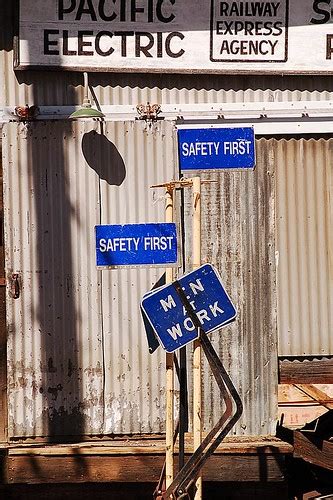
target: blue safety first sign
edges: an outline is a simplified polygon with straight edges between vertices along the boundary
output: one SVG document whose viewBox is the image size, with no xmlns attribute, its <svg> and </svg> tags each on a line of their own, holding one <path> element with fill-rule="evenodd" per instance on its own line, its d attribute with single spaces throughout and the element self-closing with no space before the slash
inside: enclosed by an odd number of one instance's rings
<svg viewBox="0 0 333 500">
<path fill-rule="evenodd" d="M 202 128 L 178 129 L 178 143 L 180 168 L 182 171 L 187 170 L 232 169 L 249 169 L 255 167 L 255 142 L 254 131 L 252 127 L 245 127 L 243 128 Z"/>
<path fill-rule="evenodd" d="M 175 282 L 148 293 L 143 298 L 141 304 L 142 311 L 144 312 L 161 344 L 167 352 L 172 352 L 180 348 L 198 338 L 199 331 L 187 309 L 189 303 L 193 310 L 202 329 L 206 333 L 212 332 L 233 320 L 236 315 L 236 310 L 224 288 L 220 276 L 211 264 L 205 264 L 196 270 L 181 277 Z M 185 295 L 187 304 L 177 288 L 181 288 Z"/>
<path fill-rule="evenodd" d="M 103 225 L 99 225 L 95 226 L 96 240 L 96 262 L 98 267 L 104 267 L 160 265 L 177 265 L 178 259 L 177 226 L 173 223 L 149 223 L 147 224 Z"/>
</svg>

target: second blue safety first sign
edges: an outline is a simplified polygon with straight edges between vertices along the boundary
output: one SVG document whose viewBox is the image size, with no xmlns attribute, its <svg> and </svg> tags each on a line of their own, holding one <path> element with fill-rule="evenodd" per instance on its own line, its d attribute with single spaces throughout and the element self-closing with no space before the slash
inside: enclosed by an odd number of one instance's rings
<svg viewBox="0 0 333 500">
<path fill-rule="evenodd" d="M 182 128 L 178 129 L 178 143 L 180 168 L 182 171 L 187 170 L 235 169 L 253 169 L 255 166 L 255 139 L 253 127 L 231 128 L 213 127 L 215 128 Z"/>
<path fill-rule="evenodd" d="M 145 224 L 103 225 L 95 225 L 96 239 L 96 263 L 98 267 L 110 268 L 122 266 L 152 266 L 177 265 L 178 258 L 177 227 L 175 223 L 148 223 Z"/>
</svg>

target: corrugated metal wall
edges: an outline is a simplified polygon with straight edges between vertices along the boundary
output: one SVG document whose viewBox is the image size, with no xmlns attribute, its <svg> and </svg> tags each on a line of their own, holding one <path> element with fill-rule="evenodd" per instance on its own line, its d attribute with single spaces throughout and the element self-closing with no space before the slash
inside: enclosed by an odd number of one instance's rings
<svg viewBox="0 0 333 500">
<path fill-rule="evenodd" d="M 201 174 L 201 178 L 210 180 L 215 182 L 202 185 L 202 261 L 212 263 L 218 267 L 224 284 L 238 311 L 236 321 L 223 329 L 210 335 L 215 347 L 241 395 L 244 405 L 244 412 L 240 421 L 232 432 L 239 434 L 255 435 L 274 433 L 276 424 L 277 384 L 277 329 L 276 312 L 275 239 L 275 149 L 276 143 L 272 140 L 261 139 L 256 142 L 257 165 L 254 171 L 227 171 Z M 220 397 L 210 369 L 205 362 L 204 375 L 204 384 L 205 400 L 204 411 L 206 428 L 210 429 L 217 420 L 221 412 Z M 188 200 L 187 207 L 188 220 L 184 229 L 190 226 L 191 207 Z M 191 249 L 191 238 L 187 231 L 187 247 Z M 189 249 L 187 253 L 190 259 L 191 253 Z"/>
<path fill-rule="evenodd" d="M 332 155 L 333 139 L 290 139 L 277 142 L 277 188 L 276 193 L 278 272 L 279 354 L 283 356 L 320 356 L 333 354 L 333 209 L 332 203 L 333 187 L 333 159 Z"/>
<path fill-rule="evenodd" d="M 314 78 L 310 76 L 297 77 L 287 76 L 250 76 L 196 75 L 148 74 L 142 75 L 109 73 L 111 74 L 96 73 L 89 75 L 89 83 L 95 94 L 100 105 L 135 105 L 148 102 L 161 104 L 163 109 L 163 104 L 232 103 L 257 102 L 285 102 L 306 100 L 311 101 L 324 101 L 333 99 L 333 84 L 330 78 L 326 77 Z M 0 102 L 9 106 L 23 105 L 27 103 L 43 106 L 82 104 L 83 96 L 83 74 L 69 72 L 23 71 L 15 73 L 11 71 L 5 74 L 5 92 L 0 98 Z M 0 57 L 4 58 L 5 67 L 11 68 L 12 62 L 12 53 L 0 53 Z"/>
<path fill-rule="evenodd" d="M 154 203 L 151 184 L 175 177 L 173 157 L 169 152 L 171 137 L 170 124 L 161 123 L 158 129 L 145 130 L 142 122 L 107 124 L 103 135 L 90 124 L 52 123 L 28 125 L 13 124 L 4 126 L 4 166 L 6 265 L 7 277 L 19 272 L 22 295 L 17 299 L 8 299 L 9 436 L 48 436 L 114 433 L 161 432 L 164 425 L 164 385 L 163 356 L 161 351 L 150 357 L 139 311 L 140 298 L 157 280 L 164 270 L 145 270 L 97 271 L 95 265 L 94 225 L 98 223 L 162 221 L 164 214 L 164 202 Z"/>
<path fill-rule="evenodd" d="M 163 220 L 164 202 L 159 191 L 150 194 L 149 185 L 176 177 L 172 125 L 160 121 L 154 129 L 146 129 L 142 122 L 104 124 L 104 136 L 90 124 L 70 124 L 62 121 L 29 125 L 13 124 L 4 126 L 4 143 L 7 273 L 19 272 L 22 289 L 20 299 L 8 299 L 9 347 L 9 394 L 10 436 L 101 434 L 158 433 L 164 430 L 164 356 L 161 350 L 149 356 L 138 307 L 142 296 L 161 276 L 162 270 L 137 270 L 97 271 L 95 267 L 93 228 L 96 223 L 142 222 Z M 218 265 L 228 290 L 239 310 L 237 322 L 214 336 L 214 341 L 244 401 L 244 417 L 236 430 L 238 434 L 268 434 L 274 432 L 276 415 L 276 393 L 277 374 L 274 244 L 274 167 L 270 143 L 261 139 L 258 166 L 254 172 L 216 174 L 208 177 L 218 181 L 203 191 L 203 260 Z M 220 409 L 220 397 L 207 366 L 205 372 L 205 424 L 208 429 L 217 419 Z M 185 227 L 190 241 L 190 226 L 187 221 Z"/>
</svg>

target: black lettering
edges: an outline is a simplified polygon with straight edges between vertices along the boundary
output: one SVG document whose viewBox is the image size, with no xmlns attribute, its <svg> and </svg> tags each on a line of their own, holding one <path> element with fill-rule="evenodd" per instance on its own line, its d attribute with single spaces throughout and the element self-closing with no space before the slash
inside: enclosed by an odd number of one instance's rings
<svg viewBox="0 0 333 500">
<path fill-rule="evenodd" d="M 88 42 L 83 40 L 83 37 L 88 36 L 93 36 L 93 31 L 78 31 L 78 55 L 89 56 L 95 55 L 93 51 L 86 51 L 85 52 L 84 47 L 92 47 L 92 43 L 93 42 L 89 41 Z"/>
<path fill-rule="evenodd" d="M 148 22 L 152 23 L 154 20 L 153 2 L 153 0 L 148 0 Z"/>
<path fill-rule="evenodd" d="M 134 36 L 134 31 L 126 32 L 119 31 L 114 33 L 115 36 L 120 36 L 121 38 L 121 56 L 123 57 L 127 57 L 127 37 L 130 36 Z"/>
<path fill-rule="evenodd" d="M 120 21 L 122 21 L 122 22 L 126 21 L 126 0 L 121 0 L 120 9 Z"/>
<path fill-rule="evenodd" d="M 253 35 L 253 31 L 255 28 L 255 34 L 261 34 L 259 31 L 259 33 L 257 32 L 258 28 L 258 23 L 254 23 L 250 21 L 245 21 L 244 24 L 244 34 L 247 35 Z M 260 32 L 260 29 L 259 30 Z"/>
<path fill-rule="evenodd" d="M 258 41 L 255 41 L 249 40 L 249 50 L 250 54 L 253 54 L 258 55 L 259 50 L 261 50 L 258 46 Z M 262 43 L 264 42 L 260 42 L 260 48 Z"/>
<path fill-rule="evenodd" d="M 83 14 L 87 14 L 90 15 L 92 21 L 97 21 L 97 17 L 93 7 L 92 0 L 80 0 L 80 2 L 76 15 L 75 20 L 81 20 Z M 87 3 L 87 7 L 85 9 L 85 3 Z"/>
<path fill-rule="evenodd" d="M 73 55 L 77 55 L 77 52 L 72 50 L 69 50 L 68 41 L 68 30 L 64 30 L 63 33 L 63 55 L 69 55 L 69 56 Z"/>
<path fill-rule="evenodd" d="M 147 32 L 136 32 L 135 41 L 135 57 L 140 57 L 140 53 L 142 52 L 146 57 L 153 57 L 149 52 L 149 50 L 153 47 L 154 43 L 154 38 L 152 34 Z M 147 45 L 142 45 L 141 42 L 141 38 L 144 37 L 148 38 L 148 42 Z"/>
<path fill-rule="evenodd" d="M 266 31 L 262 33 L 265 36 L 271 35 L 273 31 L 272 28 L 272 22 L 268 21 L 269 22 L 264 22 L 263 25 L 264 30 L 266 30 Z"/>
<path fill-rule="evenodd" d="M 113 10 L 113 13 L 111 15 L 107 15 L 105 12 L 105 6 L 106 0 L 100 0 L 99 3 L 98 10 L 100 18 L 104 21 L 112 21 L 116 19 L 117 15 Z"/>
<path fill-rule="evenodd" d="M 229 7 L 227 2 L 221 2 L 220 5 L 220 16 L 226 15 L 227 17 L 228 15 L 228 7 Z"/>
<path fill-rule="evenodd" d="M 227 41 L 228 40 L 224 40 L 221 45 L 220 54 L 223 54 L 223 52 L 227 52 L 227 54 L 230 54 L 229 45 Z"/>
<path fill-rule="evenodd" d="M 136 1 L 138 0 L 131 0 L 131 21 L 134 22 L 136 21 L 136 14 L 138 13 L 142 13 L 144 12 L 144 8 L 142 7 L 136 7 Z"/>
<path fill-rule="evenodd" d="M 156 6 L 156 13 L 158 20 L 164 23 L 168 23 L 172 21 L 175 17 L 176 16 L 172 13 L 169 17 L 165 17 L 162 12 L 162 5 L 164 2 L 164 0 L 158 0 Z M 175 4 L 175 0 L 169 0 L 170 4 L 173 5 Z"/>
<path fill-rule="evenodd" d="M 76 0 L 70 0 L 69 7 L 65 8 L 64 7 L 64 0 L 58 0 L 58 18 L 59 20 L 63 20 L 64 18 L 64 14 L 67 13 L 73 12 L 76 6 Z"/>
<path fill-rule="evenodd" d="M 260 52 L 262 55 L 266 55 L 269 54 L 269 49 L 268 47 L 265 51 L 263 48 L 263 46 L 267 45 L 268 42 L 264 40 L 259 43 L 259 48 Z"/>
<path fill-rule="evenodd" d="M 176 37 L 180 38 L 182 41 L 184 38 L 184 34 L 179 32 L 171 32 L 166 38 L 165 45 L 165 49 L 168 56 L 172 58 L 177 58 L 182 56 L 185 52 L 182 48 L 176 53 L 177 52 L 172 52 L 171 47 L 171 40 Z"/>
<path fill-rule="evenodd" d="M 229 21 L 229 22 L 226 21 L 224 22 L 225 26 L 225 30 L 224 34 L 228 34 L 232 35 L 233 33 L 232 29 L 233 23 L 233 21 Z"/>
<path fill-rule="evenodd" d="M 222 35 L 224 33 L 223 30 L 223 23 L 225 22 L 221 21 L 217 21 L 216 26 L 216 34 L 218 35 Z"/>
<path fill-rule="evenodd" d="M 49 40 L 49 35 L 59 35 L 59 30 L 44 30 L 44 54 L 47 55 L 59 55 L 59 50 L 50 50 L 50 46 L 57 46 L 58 44 L 58 40 Z"/>
<path fill-rule="evenodd" d="M 333 36 L 332 34 L 328 34 L 326 38 L 326 58 L 327 60 L 331 60 L 332 58 L 333 48 L 332 46 Z"/>
<path fill-rule="evenodd" d="M 281 35 L 283 31 L 282 26 L 283 26 L 282 22 L 275 22 L 273 26 L 274 26 L 275 31 L 272 34 L 275 36 Z"/>
<path fill-rule="evenodd" d="M 252 4 L 253 14 L 254 15 L 258 15 L 261 17 L 265 15 L 264 12 L 264 10 L 266 6 L 264 2 L 254 2 L 254 4 Z"/>
<path fill-rule="evenodd" d="M 311 18 L 310 22 L 313 24 L 323 24 L 329 22 L 330 18 L 330 10 L 329 8 L 330 4 L 330 0 L 314 0 L 313 3 L 313 11 L 323 17 L 319 18 L 321 19 Z M 328 9 L 322 8 L 321 9 L 320 4 L 326 4 L 328 7 Z"/>
<path fill-rule="evenodd" d="M 248 54 L 247 49 L 247 41 L 245 40 L 241 40 L 240 45 L 240 51 L 241 55 L 246 55 Z"/>
<path fill-rule="evenodd" d="M 157 58 L 162 58 L 163 56 L 163 36 L 162 32 L 157 32 Z"/>
<path fill-rule="evenodd" d="M 111 55 L 114 51 L 114 50 L 111 46 L 108 50 L 104 51 L 101 49 L 100 42 L 102 37 L 105 36 L 112 38 L 113 35 L 114 34 L 108 31 L 101 31 L 96 35 L 95 46 L 96 51 L 98 55 L 106 57 L 107 56 Z"/>
<path fill-rule="evenodd" d="M 234 24 L 234 31 L 236 35 L 243 30 L 243 22 L 241 21 L 235 21 Z"/>
<path fill-rule="evenodd" d="M 236 40 L 232 41 L 230 45 L 231 51 L 232 54 L 235 55 L 239 53 L 239 49 L 238 42 L 239 41 Z"/>
<path fill-rule="evenodd" d="M 229 16 L 240 16 L 239 8 L 240 9 L 242 10 L 242 3 L 238 6 L 239 5 L 235 2 L 234 1 L 231 5 L 230 11 L 229 12 Z"/>
</svg>

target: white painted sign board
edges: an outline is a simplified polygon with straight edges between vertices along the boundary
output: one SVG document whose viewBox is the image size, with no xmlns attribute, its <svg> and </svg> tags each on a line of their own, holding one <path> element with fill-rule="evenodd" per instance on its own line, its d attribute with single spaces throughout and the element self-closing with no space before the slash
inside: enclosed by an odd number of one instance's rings
<svg viewBox="0 0 333 500">
<path fill-rule="evenodd" d="M 37 68 L 71 69 L 93 71 L 113 71 L 235 73 L 333 73 L 333 27 L 332 22 L 333 0 L 282 0 L 278 1 L 250 0 L 36 0 L 20 0 L 18 35 L 16 46 L 15 65 L 16 69 Z"/>
</svg>

